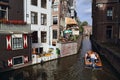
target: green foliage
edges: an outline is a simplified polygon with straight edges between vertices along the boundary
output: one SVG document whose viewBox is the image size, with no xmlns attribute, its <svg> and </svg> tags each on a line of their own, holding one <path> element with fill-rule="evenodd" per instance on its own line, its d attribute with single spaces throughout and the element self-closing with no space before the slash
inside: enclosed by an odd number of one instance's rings
<svg viewBox="0 0 120 80">
<path fill-rule="evenodd" d="M 84 32 L 83 31 L 83 26 L 88 26 L 88 22 L 86 21 L 81 22 L 79 19 L 77 19 L 79 28 L 80 33 Z"/>
<path fill-rule="evenodd" d="M 83 27 L 84 26 L 88 26 L 88 22 L 87 21 L 83 21 L 80 26 Z"/>
</svg>

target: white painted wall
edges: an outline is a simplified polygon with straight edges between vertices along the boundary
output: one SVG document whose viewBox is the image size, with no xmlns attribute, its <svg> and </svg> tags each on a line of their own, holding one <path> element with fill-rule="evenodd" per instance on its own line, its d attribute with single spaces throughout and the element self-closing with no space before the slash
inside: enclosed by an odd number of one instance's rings
<svg viewBox="0 0 120 80">
<path fill-rule="evenodd" d="M 51 17 L 51 6 L 52 0 L 47 0 L 47 8 L 46 9 L 42 8 L 41 7 L 41 0 L 38 0 L 38 6 L 35 6 L 31 5 L 31 0 L 24 0 L 24 21 L 26 21 L 29 25 L 30 23 L 31 25 L 31 30 L 34 31 L 38 31 L 38 42 L 40 43 L 34 44 L 33 43 L 32 47 L 43 47 L 44 51 L 47 51 L 49 47 L 49 37 L 51 39 L 49 35 L 53 33 L 49 33 L 51 32 L 53 31 L 51 31 L 49 32 L 49 28 L 51 25 L 51 20 L 52 22 Z M 35 25 L 31 24 L 31 20 L 31 11 L 37 12 L 38 14 L 38 23 L 39 24 Z M 47 25 L 45 26 L 41 25 L 41 13 L 47 14 Z M 47 43 L 41 43 L 41 31 L 46 31 L 47 33 Z"/>
</svg>

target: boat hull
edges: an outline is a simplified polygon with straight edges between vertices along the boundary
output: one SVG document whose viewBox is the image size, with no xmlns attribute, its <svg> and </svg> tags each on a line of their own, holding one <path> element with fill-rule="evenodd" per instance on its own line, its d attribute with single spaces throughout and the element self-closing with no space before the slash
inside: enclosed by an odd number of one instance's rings
<svg viewBox="0 0 120 80">
<path fill-rule="evenodd" d="M 96 53 L 97 57 L 97 59 L 95 61 L 94 66 L 93 64 L 90 59 L 89 57 L 89 60 L 85 54 L 85 67 L 88 68 L 94 68 L 92 67 L 97 68 L 102 68 L 102 63 L 99 55 Z M 90 56 L 91 52 L 92 52 L 94 51 L 89 51 L 88 53 Z M 87 53 L 86 52 L 86 54 L 87 54 Z"/>
</svg>

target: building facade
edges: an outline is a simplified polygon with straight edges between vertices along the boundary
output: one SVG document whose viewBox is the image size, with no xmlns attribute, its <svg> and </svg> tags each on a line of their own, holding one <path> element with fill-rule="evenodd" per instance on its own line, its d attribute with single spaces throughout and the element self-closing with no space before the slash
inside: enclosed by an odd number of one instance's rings
<svg viewBox="0 0 120 80">
<path fill-rule="evenodd" d="M 27 65 L 29 62 L 30 64 L 32 60 L 31 57 L 31 38 L 30 33 L 31 35 L 31 29 L 30 25 L 25 23 L 24 21 L 18 20 L 9 20 L 8 17 L 9 17 L 8 12 L 8 8 L 10 7 L 9 2 L 8 0 L 1 0 L 0 3 L 0 43 L 1 41 L 0 48 L 0 54 L 1 52 L 0 59 L 0 72 L 3 71 L 5 71 L 9 69 L 14 69 L 14 68 Z"/>
<path fill-rule="evenodd" d="M 72 31 L 75 36 L 76 35 L 80 35 L 79 34 L 78 30 L 77 32 L 75 31 L 76 27 L 75 25 L 78 23 L 75 20 L 76 16 L 75 4 L 75 0 L 9 0 L 8 3 L 9 7 L 7 7 L 8 11 L 7 10 L 7 15 L 4 17 L 8 16 L 7 17 L 4 22 L 8 24 L 12 24 L 15 26 L 12 29 L 8 27 L 6 27 L 6 31 L 7 29 L 9 33 L 13 33 L 11 34 L 10 35 L 11 42 L 13 39 L 15 35 L 17 38 L 26 39 L 26 37 L 23 36 L 27 33 L 27 39 L 29 43 L 30 46 L 30 42 L 32 46 L 27 48 L 29 48 L 28 54 L 30 52 L 31 57 L 30 60 L 31 60 L 32 57 L 32 63 L 34 64 L 39 63 L 43 61 L 46 61 L 58 58 L 60 51 L 58 51 L 59 53 L 57 53 L 57 48 L 61 46 L 56 46 L 56 44 L 60 42 L 60 38 L 66 38 L 63 36 L 68 34 L 66 32 L 64 35 L 64 31 L 70 31 L 70 35 Z M 76 42 L 75 45 L 76 47 L 73 48 L 77 48 L 77 44 Z M 18 25 L 18 23 L 20 27 L 19 28 L 15 25 Z M 24 27 L 28 25 L 30 24 L 30 26 L 28 27 Z M 77 49 L 75 49 L 74 53 L 76 53 Z M 28 52 L 24 50 L 23 55 L 24 53 L 24 52 Z M 21 40 L 24 42 L 27 42 L 23 40 Z M 71 44 L 71 49 L 73 45 Z M 14 50 L 17 51 L 18 51 L 19 54 L 19 50 Z M 69 52 L 65 53 L 68 54 L 69 54 Z M 13 45 L 13 41 L 11 44 Z M 10 30 L 10 31 L 8 30 L 9 28 Z M 22 57 L 21 57 L 22 59 L 24 58 Z M 72 29 L 74 30 L 73 32 Z M 73 36 L 72 39 L 73 41 Z M 31 50 L 29 49 L 32 48 Z M 62 53 L 62 48 L 61 51 Z M 67 22 L 66 20 L 67 18 Z M 7 24 L 6 26 L 8 26 Z M 8 25 L 10 26 L 12 25 Z M 69 28 L 70 30 L 68 30 Z M 31 54 L 32 52 L 32 56 Z M 30 39 L 32 40 L 29 40 Z M 67 46 L 67 43 L 66 44 Z M 72 52 L 71 53 L 72 55 Z M 28 59 L 29 61 L 29 58 Z"/>
<path fill-rule="evenodd" d="M 70 22 L 75 21 L 71 19 L 74 18 L 74 20 L 77 16 L 77 14 L 75 8 L 76 4 L 76 0 L 53 0 L 52 3 L 52 27 L 51 25 L 52 29 L 52 45 L 55 46 L 56 46 L 57 42 L 60 42 L 60 39 L 64 38 L 64 31 L 66 30 L 67 26 L 67 21 L 72 21 Z"/>
<path fill-rule="evenodd" d="M 26 22 L 28 23 L 26 24 L 31 24 L 32 38 L 32 46 L 33 50 L 35 50 L 37 54 L 39 54 L 47 52 L 50 44 L 51 43 L 50 36 L 48 36 L 52 33 L 50 33 L 51 19 L 51 5 L 52 1 L 50 0 L 10 0 L 9 3 L 11 6 L 11 8 L 9 10 L 9 15 L 12 15 L 8 17 L 10 18 L 8 19 L 12 20 L 13 19 L 22 20 Z M 13 15 L 15 16 L 12 16 Z"/>
<path fill-rule="evenodd" d="M 120 1 L 118 0 L 92 0 L 92 10 L 93 26 L 93 35 L 94 39 L 98 40 L 96 41 L 105 42 L 113 42 L 115 43 L 119 41 L 120 37 L 120 10 L 119 12 L 120 6 Z"/>
<path fill-rule="evenodd" d="M 8 0 L 1 0 L 0 3 L 0 20 L 1 22 L 4 18 L 4 20 L 8 19 L 8 8 L 9 4 L 8 6 Z"/>
</svg>

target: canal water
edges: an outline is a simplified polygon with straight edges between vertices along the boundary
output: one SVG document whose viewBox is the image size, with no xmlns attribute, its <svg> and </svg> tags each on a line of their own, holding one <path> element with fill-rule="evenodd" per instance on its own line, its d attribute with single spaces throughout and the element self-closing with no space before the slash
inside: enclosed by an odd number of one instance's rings
<svg viewBox="0 0 120 80">
<path fill-rule="evenodd" d="M 88 37 L 83 38 L 82 47 L 78 53 L 78 54 L 67 57 L 62 58 L 55 60 L 54 60 L 40 64 L 34 65 L 19 69 L 15 70 L 2 73 L 0 73 L 0 80 L 120 80 L 118 76 L 119 76 L 116 72 L 110 65 L 106 60 L 105 58 L 101 56 L 102 61 L 103 65 L 102 69 L 100 70 L 96 70 L 85 68 L 84 63 L 84 58 L 83 58 L 86 51 L 90 50 L 91 49 L 91 45 L 90 41 Z"/>
</svg>

